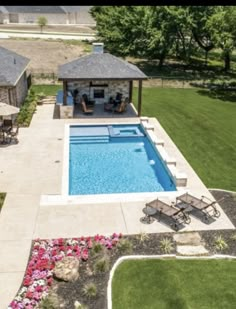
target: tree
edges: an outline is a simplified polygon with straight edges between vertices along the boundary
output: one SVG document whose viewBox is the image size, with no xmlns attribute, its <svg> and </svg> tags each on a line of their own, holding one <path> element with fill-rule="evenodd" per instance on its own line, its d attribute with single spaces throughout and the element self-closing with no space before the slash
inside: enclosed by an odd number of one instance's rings
<svg viewBox="0 0 236 309">
<path fill-rule="evenodd" d="M 212 38 L 216 47 L 222 48 L 222 55 L 225 63 L 224 66 L 225 71 L 230 70 L 230 63 L 231 55 L 235 46 L 236 42 L 236 27 L 235 23 L 236 17 L 236 8 L 228 6 L 228 7 L 219 6 L 216 13 L 208 20 L 207 25 L 212 34 Z"/>
<path fill-rule="evenodd" d="M 48 22 L 46 17 L 42 16 L 38 17 L 38 18 L 37 22 L 40 28 L 42 34 L 43 30 L 43 26 L 44 28 L 46 26 Z"/>
<path fill-rule="evenodd" d="M 217 6 L 189 6 L 188 8 L 190 21 L 191 19 L 190 25 L 193 36 L 199 47 L 205 51 L 205 65 L 207 65 L 208 57 L 208 53 L 215 47 L 214 43 L 212 39 L 212 31 L 208 26 L 208 20 L 214 15 L 217 10 Z"/>
<path fill-rule="evenodd" d="M 175 39 L 175 33 L 174 20 L 171 12 L 168 7 L 148 6 L 109 6 L 105 7 L 97 7 L 92 9 L 91 12 L 97 23 L 98 37 L 103 40 L 106 47 L 113 54 L 121 56 L 132 56 L 142 58 L 144 57 L 150 59 L 159 59 L 159 65 L 161 66 L 172 47 Z"/>
</svg>

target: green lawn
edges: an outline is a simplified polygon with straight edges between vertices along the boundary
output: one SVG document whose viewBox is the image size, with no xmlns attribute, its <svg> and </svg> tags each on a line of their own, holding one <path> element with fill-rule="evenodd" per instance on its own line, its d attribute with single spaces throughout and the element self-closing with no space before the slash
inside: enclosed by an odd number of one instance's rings
<svg viewBox="0 0 236 309">
<path fill-rule="evenodd" d="M 113 278 L 112 285 L 112 295 L 113 309 L 121 309 L 125 308 L 134 309 L 213 309 L 231 309 L 235 307 L 236 301 L 235 285 L 236 275 L 236 261 L 222 260 L 147 260 L 134 261 L 124 261 L 117 269 Z"/>
<path fill-rule="evenodd" d="M 36 92 L 34 93 L 40 94 L 38 93 L 43 93 L 48 96 L 51 95 L 56 95 L 58 90 L 62 89 L 62 85 L 32 85 L 31 88 Z"/>
<path fill-rule="evenodd" d="M 236 191 L 235 172 L 236 168 L 236 94 L 228 93 L 226 98 L 222 93 L 217 99 L 207 90 L 193 89 L 147 88 L 143 88 L 143 94 L 142 115 L 152 117 L 156 117 L 191 165 L 208 188 L 221 188 Z M 137 89 L 134 90 L 134 102 L 137 102 Z"/>
</svg>

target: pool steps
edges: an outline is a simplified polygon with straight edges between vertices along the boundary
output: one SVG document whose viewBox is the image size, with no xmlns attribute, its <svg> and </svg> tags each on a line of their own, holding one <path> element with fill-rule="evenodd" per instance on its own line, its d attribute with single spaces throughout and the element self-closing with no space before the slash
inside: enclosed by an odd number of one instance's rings
<svg viewBox="0 0 236 309">
<path fill-rule="evenodd" d="M 154 126 L 149 124 L 149 118 L 147 117 L 140 117 L 140 122 L 144 128 L 148 137 L 153 143 L 158 152 L 166 164 L 169 170 L 175 181 L 176 186 L 179 187 L 186 187 L 187 185 L 187 176 L 184 172 L 179 172 L 176 167 L 176 159 L 169 156 L 165 149 L 164 148 L 164 141 L 160 139 L 158 139 L 154 133 Z"/>
<path fill-rule="evenodd" d="M 70 138 L 70 142 L 72 142 L 72 144 L 95 143 L 108 143 L 109 141 L 109 136 L 105 136 L 103 135 L 101 136 L 71 136 Z"/>
</svg>

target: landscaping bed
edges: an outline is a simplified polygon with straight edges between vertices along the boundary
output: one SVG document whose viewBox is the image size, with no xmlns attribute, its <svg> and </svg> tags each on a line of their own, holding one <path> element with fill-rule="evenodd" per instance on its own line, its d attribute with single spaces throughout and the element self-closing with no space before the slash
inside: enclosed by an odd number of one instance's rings
<svg viewBox="0 0 236 309">
<path fill-rule="evenodd" d="M 33 115 L 36 110 L 38 97 L 35 93 L 33 89 L 30 89 L 26 98 L 20 109 L 20 111 L 18 115 L 16 120 L 17 124 L 21 127 L 27 127 L 30 125 Z"/>
<path fill-rule="evenodd" d="M 93 237 L 84 237 L 68 239 L 44 240 L 35 240 L 32 244 L 32 251 L 30 257 L 23 284 L 10 308 L 17 309 L 22 307 L 17 307 L 14 302 L 21 301 L 26 301 L 30 305 L 23 307 L 30 309 L 39 303 L 39 308 L 60 308 L 75 309 L 74 305 L 76 301 L 86 306 L 77 308 L 102 309 L 107 309 L 107 287 L 110 270 L 119 257 L 127 255 L 159 255 L 169 253 L 176 254 L 176 244 L 173 238 L 174 233 L 149 234 L 141 233 L 137 235 L 124 236 L 115 233 L 110 237 L 106 237 L 101 235 L 97 235 Z M 210 255 L 215 254 L 227 254 L 236 256 L 236 234 L 235 230 L 220 230 L 218 231 L 203 231 L 199 232 Z M 66 282 L 55 277 L 54 270 L 56 262 L 62 260 L 64 256 L 74 256 L 78 258 L 80 262 L 79 269 L 79 278 L 70 282 Z M 234 195 L 230 193 L 217 191 L 211 191 L 215 198 L 219 199 L 224 196 L 225 198 L 220 204 L 222 208 L 231 219 L 233 224 L 236 224 L 236 200 Z"/>
</svg>

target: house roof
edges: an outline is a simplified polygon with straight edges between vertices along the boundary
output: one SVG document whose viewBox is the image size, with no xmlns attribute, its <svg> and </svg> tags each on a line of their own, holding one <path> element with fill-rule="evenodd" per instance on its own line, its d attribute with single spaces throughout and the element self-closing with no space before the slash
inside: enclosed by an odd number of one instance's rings
<svg viewBox="0 0 236 309">
<path fill-rule="evenodd" d="M 10 13 L 32 13 L 49 14 L 65 14 L 64 10 L 59 6 L 5 6 L 6 10 Z"/>
<path fill-rule="evenodd" d="M 84 11 L 82 12 L 86 11 L 84 12 L 89 12 L 89 11 L 92 6 L 61 6 L 61 7 L 64 11 L 68 13 L 80 12 Z"/>
<path fill-rule="evenodd" d="M 0 6 L 0 12 L 3 13 L 8 13 L 8 11 L 6 10 L 4 6 Z"/>
<path fill-rule="evenodd" d="M 13 86 L 15 85 L 19 78 L 25 70 L 30 60 L 31 59 L 29 59 L 9 50 L 2 47 L 0 47 L 0 86 Z"/>
<path fill-rule="evenodd" d="M 91 53 L 91 54 L 84 56 L 73 61 L 59 66 L 58 75 L 58 80 L 81 80 L 88 79 L 93 80 L 116 79 L 128 79 L 132 80 L 139 79 L 147 79 L 148 77 L 136 66 L 126 61 L 120 59 L 108 53 Z"/>
</svg>

